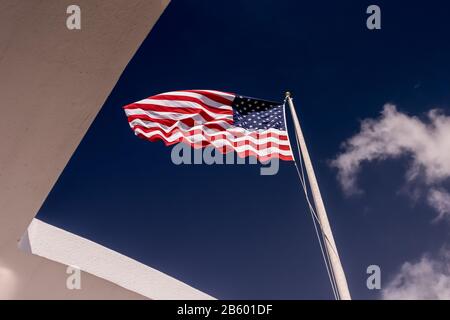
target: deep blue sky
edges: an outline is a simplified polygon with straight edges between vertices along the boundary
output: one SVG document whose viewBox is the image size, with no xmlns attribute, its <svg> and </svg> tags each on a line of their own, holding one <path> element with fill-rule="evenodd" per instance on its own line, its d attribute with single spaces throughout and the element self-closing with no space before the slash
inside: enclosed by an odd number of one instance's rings
<svg viewBox="0 0 450 320">
<path fill-rule="evenodd" d="M 421 202 L 412 204 L 409 198 L 397 193 L 404 180 L 405 161 L 379 163 L 366 169 L 359 180 L 366 194 L 355 198 L 345 198 L 336 180 L 336 171 L 327 164 L 339 151 L 340 143 L 358 131 L 360 119 L 377 116 L 385 102 L 395 103 L 401 111 L 419 115 L 434 106 L 450 111 L 450 6 L 443 1 L 281 1 L 173 0 L 129 64 L 91 127 L 38 214 L 39 218 L 120 252 L 162 271 L 218 298 L 244 298 L 331 299 L 332 295 L 311 221 L 292 162 L 283 162 L 277 176 L 260 176 L 258 166 L 209 166 L 205 165 L 175 166 L 170 159 L 170 148 L 134 137 L 121 106 L 154 94 L 178 89 L 215 89 L 272 100 L 282 100 L 285 90 L 293 91 L 295 100 L 352 293 L 355 298 L 379 298 L 379 292 L 366 289 L 366 267 L 371 264 L 381 265 L 383 283 L 407 260 L 418 258 L 422 252 L 437 250 L 447 236 L 445 225 L 429 223 L 435 213 Z M 366 28 L 366 6 L 377 3 L 382 9 L 382 30 L 370 31 Z"/>
</svg>

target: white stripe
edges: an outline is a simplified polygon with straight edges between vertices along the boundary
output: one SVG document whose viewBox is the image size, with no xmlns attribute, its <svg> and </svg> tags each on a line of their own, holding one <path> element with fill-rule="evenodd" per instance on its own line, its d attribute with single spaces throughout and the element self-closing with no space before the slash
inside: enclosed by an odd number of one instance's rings
<svg viewBox="0 0 450 320">
<path fill-rule="evenodd" d="M 199 90 L 199 91 L 212 93 L 213 94 L 219 95 L 226 99 L 230 100 L 230 102 L 234 100 L 235 96 L 234 94 L 224 92 L 213 90 Z"/>
<path fill-rule="evenodd" d="M 203 95 L 197 93 L 182 91 L 174 91 L 170 92 L 162 93 L 158 95 L 155 96 L 164 95 L 187 96 L 197 98 L 206 104 L 210 106 L 219 108 L 223 108 L 224 106 L 223 104 L 210 99 L 207 97 Z"/>
<path fill-rule="evenodd" d="M 146 115 L 158 119 L 169 119 L 173 120 L 192 119 L 202 123 L 209 122 L 205 119 L 199 114 L 185 114 L 173 112 L 157 111 L 144 110 L 139 108 L 133 109 L 125 109 L 126 116 L 135 115 Z M 214 117 L 217 120 L 233 120 L 233 115 L 218 115 Z"/>
<path fill-rule="evenodd" d="M 204 141 L 213 142 L 211 141 L 219 141 L 224 140 L 229 142 L 228 145 L 233 146 L 232 143 L 235 142 L 239 143 L 243 145 L 247 142 L 251 142 L 257 145 L 262 145 L 270 143 L 274 143 L 285 146 L 289 146 L 286 140 L 281 140 L 277 137 L 257 138 L 250 136 L 245 136 L 237 137 L 230 135 L 225 134 L 225 138 L 221 137 L 220 139 L 215 138 L 215 140 L 209 138 L 214 137 L 220 136 L 220 134 L 208 134 L 202 133 L 191 135 L 186 135 L 181 132 L 176 132 L 172 134 L 168 135 L 161 131 L 145 132 L 140 128 L 136 128 L 135 131 L 138 131 L 143 134 L 148 138 L 152 136 L 159 135 L 163 135 L 170 142 L 177 141 L 180 137 L 184 137 L 192 143 L 197 143 L 199 144 Z"/>
<path fill-rule="evenodd" d="M 254 151 L 259 156 L 266 156 L 276 154 L 280 154 L 286 156 L 291 156 L 291 151 L 289 150 L 282 150 L 276 147 L 272 147 L 260 150 L 257 150 L 253 148 L 253 147 L 249 145 L 245 145 L 245 146 L 234 148 L 236 152 L 240 153 L 246 151 Z"/>
<path fill-rule="evenodd" d="M 261 153 L 267 150 L 271 150 L 271 151 L 275 150 L 279 153 L 281 153 L 284 155 L 289 155 L 291 154 L 290 150 L 281 150 L 280 148 L 273 146 L 269 147 L 268 148 L 267 143 L 265 147 L 264 144 L 260 144 L 256 143 L 257 147 L 257 149 L 253 146 L 249 144 L 244 144 L 234 147 L 230 141 L 226 139 L 222 139 L 218 140 L 212 141 L 210 143 L 214 145 L 215 147 L 219 148 L 225 146 L 229 146 L 233 148 L 236 152 L 240 152 L 248 150 L 250 150 L 254 151 L 258 153 Z"/>
<path fill-rule="evenodd" d="M 259 146 L 263 146 L 260 150 L 256 149 L 251 145 L 247 144 L 244 144 L 240 146 L 234 147 L 231 142 L 227 139 L 220 139 L 218 140 L 208 142 L 216 148 L 220 148 L 224 146 L 228 146 L 237 152 L 251 151 L 255 152 L 259 156 L 265 156 L 276 153 L 281 154 L 285 156 L 292 156 L 291 150 L 282 150 L 277 147 L 267 147 L 265 149 L 263 145 L 256 144 Z M 134 131 L 148 137 L 157 136 L 164 137 L 167 141 L 172 142 L 177 140 L 182 137 L 189 141 L 189 142 L 193 144 L 198 143 L 199 145 L 201 140 L 195 140 L 205 138 L 202 136 L 194 137 L 196 136 L 187 137 L 179 133 L 173 135 L 169 137 L 167 137 L 160 132 L 146 133 L 138 128 Z"/>
<path fill-rule="evenodd" d="M 167 126 L 159 123 L 139 119 L 135 119 L 129 122 L 132 129 L 135 125 L 140 125 L 150 129 L 155 128 L 159 129 L 167 134 L 175 128 L 184 133 L 190 133 L 196 131 L 209 137 L 224 135 L 232 141 L 238 141 L 245 140 L 246 136 L 256 143 L 261 143 L 256 140 L 274 142 L 283 145 L 289 145 L 288 140 L 281 140 L 276 137 L 268 137 L 269 133 L 273 134 L 276 129 L 256 131 L 254 132 L 243 129 L 229 124 L 223 121 L 208 122 L 207 124 L 217 124 L 224 128 L 223 130 L 219 130 L 212 128 L 208 128 L 203 125 L 199 125 L 192 127 L 186 125 L 180 122 L 179 123 L 175 123 L 171 126 Z M 279 131 L 275 134 L 287 137 L 286 131 Z M 257 133 L 261 136 L 258 139 L 250 135 L 252 133 Z"/>
<path fill-rule="evenodd" d="M 138 104 L 147 105 L 151 104 L 169 108 L 189 108 L 200 109 L 213 117 L 220 115 L 224 115 L 224 113 L 217 113 L 212 110 L 206 108 L 200 104 L 193 102 L 186 101 L 170 100 L 147 99 L 143 99 L 135 103 Z M 232 116 L 232 106 L 223 106 L 225 107 L 219 110 L 226 110 Z"/>
<path fill-rule="evenodd" d="M 242 135 L 246 135 L 252 133 L 257 133 L 261 135 L 272 133 L 271 134 L 283 135 L 288 136 L 286 131 L 273 128 L 265 129 L 252 130 L 252 131 L 244 129 L 244 128 L 231 125 L 225 121 L 229 119 L 220 119 L 212 121 L 205 121 L 193 127 L 188 126 L 181 122 L 176 123 L 171 126 L 166 126 L 152 121 L 137 119 L 135 119 L 129 122 L 132 128 L 132 122 L 138 120 L 142 122 L 138 123 L 149 128 L 154 127 L 153 124 L 156 126 L 161 126 L 165 129 L 174 127 L 176 125 L 180 127 L 185 131 L 191 128 L 196 128 L 199 126 L 203 126 L 209 124 L 218 124 L 226 130 L 237 135 L 241 134 Z M 138 115 L 142 113 L 137 113 L 131 112 L 126 116 L 137 114 Z M 204 130 L 214 130 L 209 128 L 204 127 Z M 168 118 L 154 117 L 160 119 L 166 119 Z M 171 119 L 174 120 L 179 120 L 177 119 Z"/>
<path fill-rule="evenodd" d="M 276 143 L 280 145 L 289 146 L 288 142 L 285 140 L 281 140 L 276 137 L 266 137 L 257 139 L 251 136 L 246 136 L 236 137 L 232 135 L 228 135 L 225 132 L 226 138 L 223 138 L 214 140 L 208 139 L 208 137 L 215 136 L 220 136 L 221 134 L 206 135 L 200 132 L 198 134 L 190 135 L 185 135 L 186 132 L 176 131 L 175 133 L 168 135 L 164 132 L 159 130 L 158 131 L 146 132 L 140 128 L 137 128 L 133 131 L 140 133 L 148 138 L 155 136 L 163 136 L 168 142 L 172 142 L 176 141 L 180 138 L 184 138 L 190 142 L 194 144 L 196 143 L 201 144 L 201 142 L 206 141 L 213 143 L 217 141 L 227 141 L 227 145 L 233 146 L 232 142 L 237 142 L 243 145 L 247 142 L 251 141 L 253 143 L 257 145 L 268 145 L 269 142 Z"/>
<path fill-rule="evenodd" d="M 199 124 L 194 126 L 189 126 L 179 121 L 174 123 L 173 125 L 169 126 L 159 123 L 151 121 L 139 119 L 135 119 L 129 122 L 131 128 L 136 125 L 140 125 L 149 128 L 158 128 L 162 130 L 167 133 L 174 129 L 178 128 L 182 131 L 186 131 L 201 130 L 210 134 L 215 133 L 222 133 L 227 132 L 224 130 L 235 127 L 230 124 L 222 120 L 205 122 L 205 124 L 213 124 L 218 125 L 224 129 L 219 130 L 208 128 L 203 124 Z"/>
<path fill-rule="evenodd" d="M 234 128 L 227 130 L 233 132 L 238 132 L 242 134 L 246 134 L 255 133 L 255 132 L 261 135 L 268 134 L 268 133 L 280 135 L 286 135 L 286 131 L 281 130 L 273 128 L 265 129 L 252 130 L 252 131 L 245 129 L 241 127 L 234 126 Z"/>
</svg>

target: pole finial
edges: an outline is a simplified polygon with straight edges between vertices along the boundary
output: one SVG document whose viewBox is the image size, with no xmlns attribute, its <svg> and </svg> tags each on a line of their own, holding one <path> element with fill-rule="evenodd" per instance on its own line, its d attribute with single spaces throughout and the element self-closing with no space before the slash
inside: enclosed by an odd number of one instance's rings
<svg viewBox="0 0 450 320">
<path fill-rule="evenodd" d="M 286 91 L 285 94 L 285 96 L 286 98 L 291 96 L 291 92 L 290 91 Z"/>
</svg>

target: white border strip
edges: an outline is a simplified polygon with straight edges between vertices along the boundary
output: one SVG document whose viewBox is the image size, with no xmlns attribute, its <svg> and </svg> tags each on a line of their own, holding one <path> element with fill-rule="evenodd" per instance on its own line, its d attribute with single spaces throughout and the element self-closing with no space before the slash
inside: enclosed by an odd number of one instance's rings
<svg viewBox="0 0 450 320">
<path fill-rule="evenodd" d="M 19 249 L 68 265 L 76 266 L 84 271 L 105 279 L 125 288 L 140 294 L 151 299 L 163 300 L 170 299 L 185 299 L 189 300 L 206 299 L 216 299 L 180 281 L 130 258 L 91 241 L 46 223 L 37 218 L 33 219 L 26 232 L 22 237 L 19 244 Z"/>
</svg>

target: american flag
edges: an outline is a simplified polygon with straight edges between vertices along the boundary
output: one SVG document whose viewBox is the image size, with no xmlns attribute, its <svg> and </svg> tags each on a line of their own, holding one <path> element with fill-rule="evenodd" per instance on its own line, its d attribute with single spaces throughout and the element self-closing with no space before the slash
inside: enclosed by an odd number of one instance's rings
<svg viewBox="0 0 450 320">
<path fill-rule="evenodd" d="M 195 148 L 199 148 L 212 145 L 218 150 L 223 153 L 234 151 L 241 157 L 253 156 L 263 162 L 273 158 L 279 158 L 283 160 L 293 160 L 291 149 L 286 128 L 284 105 L 279 103 L 213 90 L 182 90 L 163 93 L 123 106 L 130 126 L 137 136 L 151 141 L 162 140 L 166 145 L 170 145 L 181 142 L 186 143 Z"/>
</svg>

